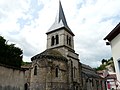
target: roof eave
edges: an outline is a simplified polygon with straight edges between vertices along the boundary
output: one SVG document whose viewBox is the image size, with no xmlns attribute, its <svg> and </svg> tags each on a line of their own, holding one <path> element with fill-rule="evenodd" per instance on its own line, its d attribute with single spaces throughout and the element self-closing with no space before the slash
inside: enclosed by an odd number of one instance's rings
<svg viewBox="0 0 120 90">
<path fill-rule="evenodd" d="M 62 27 L 58 28 L 54 30 L 52 30 L 46 33 L 47 35 L 51 33 L 55 32 L 59 30 L 63 30 L 61 29 L 63 28 L 73 36 L 75 36 L 74 33 L 67 29 L 69 28 L 66 27 Z"/>
<path fill-rule="evenodd" d="M 120 22 L 108 35 L 103 39 L 106 40 L 110 41 L 114 39 L 120 32 Z"/>
</svg>

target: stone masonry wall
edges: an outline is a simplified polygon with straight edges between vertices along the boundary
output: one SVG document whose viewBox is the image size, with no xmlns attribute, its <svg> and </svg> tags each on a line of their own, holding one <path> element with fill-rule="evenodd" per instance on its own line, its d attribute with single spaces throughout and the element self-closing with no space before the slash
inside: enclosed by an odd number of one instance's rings
<svg viewBox="0 0 120 90">
<path fill-rule="evenodd" d="M 31 71 L 31 79 L 30 86 L 30 90 L 68 90 L 67 83 L 68 78 L 67 75 L 67 65 L 65 64 L 68 64 L 64 61 L 59 60 L 55 60 L 49 61 L 49 59 L 43 59 L 39 60 L 33 61 L 32 66 L 33 64 L 33 69 Z M 58 73 L 58 77 L 55 76 L 55 71 L 56 65 L 59 69 Z M 37 66 L 37 75 L 32 74 L 34 73 L 34 67 Z"/>
<path fill-rule="evenodd" d="M 25 82 L 24 78 L 25 74 L 24 76 L 25 72 L 24 71 L 16 69 L 17 68 L 12 68 L 4 65 L 0 65 L 0 90 L 24 90 L 24 86 Z"/>
</svg>

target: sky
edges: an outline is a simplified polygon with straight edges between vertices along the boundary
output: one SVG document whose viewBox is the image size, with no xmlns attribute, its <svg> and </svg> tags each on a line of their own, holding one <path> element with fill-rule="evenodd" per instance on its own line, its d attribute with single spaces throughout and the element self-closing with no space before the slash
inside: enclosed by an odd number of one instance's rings
<svg viewBox="0 0 120 90">
<path fill-rule="evenodd" d="M 101 63 L 101 61 L 104 57 L 104 59 L 108 59 L 112 56 L 111 53 L 111 48 L 110 46 L 106 46 L 105 41 L 103 40 L 106 35 L 120 22 L 120 0 L 61 0 L 62 5 L 67 22 L 73 33 L 75 34 L 74 39 L 74 46 L 75 52 L 79 54 L 80 63 L 81 62 L 88 65 L 92 67 L 98 67 Z M 58 10 L 59 4 L 59 0 L 0 0 L 0 35 L 4 37 L 7 41 L 8 39 L 8 44 L 12 43 L 16 44 L 16 46 L 21 48 L 23 51 L 23 60 L 26 61 L 31 61 L 31 57 L 39 53 L 40 53 L 46 49 L 47 35 L 45 34 L 54 22 Z"/>
</svg>

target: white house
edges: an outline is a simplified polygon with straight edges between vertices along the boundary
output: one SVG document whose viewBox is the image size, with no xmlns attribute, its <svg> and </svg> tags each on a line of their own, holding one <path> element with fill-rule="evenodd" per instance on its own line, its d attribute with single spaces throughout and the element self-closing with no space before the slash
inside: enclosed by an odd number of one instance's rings
<svg viewBox="0 0 120 90">
<path fill-rule="evenodd" d="M 106 45 L 110 45 L 111 46 L 112 54 L 115 66 L 115 67 L 117 78 L 117 79 L 120 86 L 120 23 L 104 38 L 104 40 L 108 40 L 108 42 L 106 42 Z"/>
</svg>

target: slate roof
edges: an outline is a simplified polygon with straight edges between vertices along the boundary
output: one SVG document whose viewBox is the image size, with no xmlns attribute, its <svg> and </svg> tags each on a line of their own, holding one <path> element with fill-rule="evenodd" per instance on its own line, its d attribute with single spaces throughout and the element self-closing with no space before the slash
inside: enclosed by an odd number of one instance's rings
<svg viewBox="0 0 120 90">
<path fill-rule="evenodd" d="M 67 57 L 66 59 L 59 51 L 51 49 L 47 49 L 41 53 L 36 55 L 31 58 L 31 61 L 38 59 L 46 58 L 50 59 L 53 59 L 54 61 L 54 59 L 67 61 Z"/>
<path fill-rule="evenodd" d="M 71 30 L 67 24 L 67 23 L 64 13 L 60 0 L 59 3 L 59 10 L 56 17 L 55 21 L 46 34 L 48 34 L 52 32 L 54 32 L 61 29 L 62 28 L 63 28 L 74 36 L 73 32 Z"/>
<path fill-rule="evenodd" d="M 114 39 L 120 32 L 120 22 L 108 35 L 103 39 L 106 40 L 110 41 Z"/>
<path fill-rule="evenodd" d="M 94 69 L 87 65 L 83 64 L 81 64 L 82 70 L 82 74 L 83 74 L 90 78 L 101 78 L 96 72 Z"/>
</svg>

